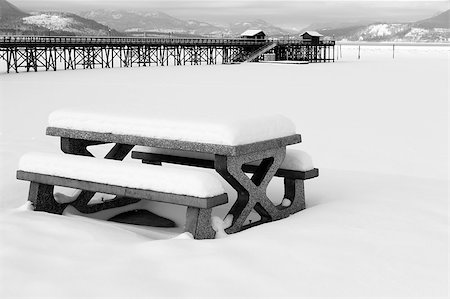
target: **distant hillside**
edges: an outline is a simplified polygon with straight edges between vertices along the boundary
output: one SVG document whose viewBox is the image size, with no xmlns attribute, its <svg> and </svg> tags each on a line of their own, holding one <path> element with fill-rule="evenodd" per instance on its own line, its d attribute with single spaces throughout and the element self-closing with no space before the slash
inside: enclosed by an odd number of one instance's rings
<svg viewBox="0 0 450 299">
<path fill-rule="evenodd" d="M 450 27 L 449 25 L 450 11 L 448 10 L 434 17 L 410 23 L 378 23 L 367 25 L 360 25 L 335 28 L 314 28 L 322 34 L 328 36 L 333 37 L 337 40 L 362 41 L 387 41 L 424 42 L 450 42 Z"/>
<path fill-rule="evenodd" d="M 224 26 L 215 25 L 205 22 L 194 20 L 182 20 L 161 12 L 136 11 L 99 9 L 80 13 L 81 16 L 75 14 L 62 12 L 38 12 L 30 14 L 25 13 L 5 0 L 0 0 L 1 7 L 0 16 L 0 34 L 26 34 L 55 35 L 59 34 L 74 35 L 119 35 L 118 31 L 131 34 L 150 36 L 166 35 L 184 37 L 190 36 L 227 37 L 238 36 L 247 29 L 262 29 L 268 36 L 275 37 L 293 33 L 273 25 L 263 20 L 257 20 L 249 22 L 238 22 Z"/>
<path fill-rule="evenodd" d="M 21 19 L 25 25 L 30 25 L 40 29 L 42 28 L 48 31 L 58 33 L 65 33 L 71 35 L 85 35 L 96 36 L 119 35 L 117 31 L 113 30 L 108 27 L 93 20 L 87 19 L 71 13 L 55 12 L 40 12 Z"/>
<path fill-rule="evenodd" d="M 0 0 L 0 34 L 20 34 L 43 35 L 85 35 L 96 36 L 119 35 L 119 32 L 97 22 L 93 20 L 87 19 L 71 13 L 57 12 L 41 12 L 29 14 L 25 13 L 15 6 L 5 0 Z"/>
<path fill-rule="evenodd" d="M 149 13 L 143 13 L 132 11 L 99 9 L 97 10 L 79 13 L 84 17 L 95 20 L 100 23 L 111 27 L 120 31 L 124 31 L 132 29 L 153 30 L 161 28 L 172 28 L 177 31 L 182 29 L 184 27 L 185 23 L 164 13 L 159 12 Z"/>
<path fill-rule="evenodd" d="M 129 11 L 121 10 L 111 10 L 99 9 L 81 13 L 81 15 L 87 18 L 93 19 L 100 23 L 124 32 L 131 32 L 146 31 L 168 33 L 168 32 L 184 34 L 199 35 L 221 34 L 221 28 L 211 24 L 194 20 L 187 21 L 178 19 L 162 12 Z"/>
<path fill-rule="evenodd" d="M 28 16 L 29 14 L 26 13 L 22 11 L 14 5 L 5 0 L 0 0 L 0 23 L 2 23 L 11 20 L 16 20 L 16 19 Z"/>
<path fill-rule="evenodd" d="M 263 29 L 268 36 L 277 36 L 289 34 L 290 32 L 269 23 L 263 20 L 257 20 L 249 22 L 238 22 L 224 26 L 215 25 L 205 22 L 194 20 L 182 20 L 174 17 L 162 12 L 153 12 L 141 11 L 111 10 L 100 9 L 80 13 L 84 17 L 96 20 L 98 22 L 124 32 L 138 32 L 140 31 L 185 34 L 209 36 L 238 36 L 247 29 Z"/>
<path fill-rule="evenodd" d="M 428 29 L 439 28 L 445 28 L 449 29 L 450 27 L 450 10 L 448 10 L 436 16 L 423 20 L 419 21 L 414 24 L 416 27 Z"/>
<path fill-rule="evenodd" d="M 294 32 L 292 32 L 273 25 L 263 20 L 259 19 L 251 22 L 239 22 L 232 24 L 230 24 L 228 29 L 232 35 L 238 36 L 245 31 L 249 29 L 260 29 L 264 31 L 266 35 L 273 37 L 276 36 L 288 35 Z"/>
</svg>

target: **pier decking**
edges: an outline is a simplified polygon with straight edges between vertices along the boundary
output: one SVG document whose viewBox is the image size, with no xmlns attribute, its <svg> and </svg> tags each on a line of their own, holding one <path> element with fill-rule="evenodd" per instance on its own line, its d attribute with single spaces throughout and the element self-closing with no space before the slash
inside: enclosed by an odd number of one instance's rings
<svg viewBox="0 0 450 299">
<path fill-rule="evenodd" d="M 17 72 L 21 69 L 28 71 L 67 69 L 75 69 L 79 68 L 88 69 L 97 68 L 162 66 L 177 65 L 226 64 L 260 60 L 263 54 L 270 52 L 275 54 L 276 60 L 287 60 L 317 62 L 334 62 L 334 41 L 322 41 L 314 43 L 300 39 L 279 40 L 273 39 L 259 39 L 199 38 L 162 38 L 128 37 L 106 37 L 30 36 L 2 36 L 0 40 L 0 60 L 6 62 L 7 73 L 13 71 Z"/>
</svg>

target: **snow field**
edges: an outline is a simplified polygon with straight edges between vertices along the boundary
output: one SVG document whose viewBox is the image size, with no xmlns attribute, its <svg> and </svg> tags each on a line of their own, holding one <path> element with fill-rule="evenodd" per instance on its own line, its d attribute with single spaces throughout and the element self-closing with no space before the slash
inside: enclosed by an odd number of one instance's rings
<svg viewBox="0 0 450 299">
<path fill-rule="evenodd" d="M 0 214 L 0 297 L 55 297 L 59 298 L 102 297 L 213 297 L 329 298 L 344 297 L 411 298 L 448 297 L 448 72 L 448 48 L 421 47 L 392 59 L 388 47 L 379 48 L 387 52 L 367 51 L 358 62 L 354 52 L 343 52 L 343 59 L 333 64 L 286 65 L 254 64 L 223 66 L 200 66 L 64 71 L 0 75 L 0 203 L 3 210 Z M 320 168 L 320 177 L 305 182 L 307 209 L 284 220 L 259 226 L 221 239 L 202 241 L 191 240 L 188 235 L 151 230 L 95 220 L 109 218 L 104 214 L 91 215 L 94 219 L 76 216 L 76 211 L 66 210 L 65 217 L 13 209 L 25 204 L 29 185 L 14 178 L 20 156 L 29 151 L 60 152 L 58 138 L 45 136 L 48 114 L 61 108 L 107 110 L 112 113 L 181 112 L 192 115 L 233 114 L 238 110 L 249 115 L 279 113 L 293 120 L 304 141 L 292 148 L 312 153 L 316 167 Z M 164 208 L 156 203 L 145 207 L 182 224 L 184 211 L 179 207 Z M 278 205 L 282 200 L 282 180 L 276 179 L 269 187 L 268 194 Z M 223 218 L 228 206 L 214 210 L 214 215 Z M 237 195 L 223 182 L 232 204 Z M 92 150 L 100 157 L 109 147 Z M 225 227 L 228 221 L 222 221 L 217 229 Z M 140 202 L 130 208 L 144 208 Z"/>
<path fill-rule="evenodd" d="M 9 271 L 0 271 L 3 297 L 11 295 L 26 297 L 95 298 L 108 296 L 123 297 L 182 297 L 243 298 L 266 297 L 270 298 L 325 297 L 418 297 L 445 296 L 447 291 L 447 203 L 444 197 L 446 185 L 438 181 L 387 175 L 377 175 L 354 172 L 325 170 L 319 180 L 307 183 L 307 209 L 284 220 L 263 225 L 219 240 L 197 241 L 181 236 L 175 240 L 151 241 L 144 235 L 129 230 L 127 226 L 98 221 L 83 217 L 64 217 L 28 211 L 5 212 L 0 219 L 0 234 L 5 245 L 0 253 L 1 267 Z M 76 287 L 76 281 L 84 287 Z"/>
<path fill-rule="evenodd" d="M 392 59 L 396 61 L 401 60 L 407 60 L 420 58 L 427 59 L 444 58 L 449 55 L 450 45 L 448 44 L 437 44 L 433 46 L 428 45 L 425 43 L 410 43 L 388 42 L 381 43 L 365 42 L 356 43 L 354 42 L 337 42 L 335 49 L 335 59 L 345 61 L 358 61 L 358 47 L 360 52 L 360 61 L 384 60 L 386 63 L 388 59 Z"/>
</svg>

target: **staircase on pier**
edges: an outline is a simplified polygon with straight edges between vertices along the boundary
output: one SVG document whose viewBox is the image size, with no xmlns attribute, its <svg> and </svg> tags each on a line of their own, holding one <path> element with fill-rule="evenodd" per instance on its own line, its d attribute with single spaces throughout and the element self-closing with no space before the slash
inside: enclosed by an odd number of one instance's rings
<svg viewBox="0 0 450 299">
<path fill-rule="evenodd" d="M 277 42 L 273 42 L 269 44 L 262 47 L 251 53 L 250 54 L 246 60 L 243 62 L 250 62 L 254 60 L 264 54 L 271 50 L 277 46 Z"/>
</svg>

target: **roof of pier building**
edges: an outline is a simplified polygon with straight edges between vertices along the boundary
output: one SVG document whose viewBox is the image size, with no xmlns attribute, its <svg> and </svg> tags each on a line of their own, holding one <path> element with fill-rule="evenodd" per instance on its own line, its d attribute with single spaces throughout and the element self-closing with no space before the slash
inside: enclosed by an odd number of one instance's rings
<svg viewBox="0 0 450 299">
<path fill-rule="evenodd" d="M 262 31 L 264 30 L 253 29 L 249 29 L 251 30 L 247 30 L 241 34 L 241 37 L 248 38 L 264 37 L 267 35 Z"/>
<path fill-rule="evenodd" d="M 324 36 L 316 31 L 306 31 L 300 35 L 303 37 L 306 36 L 314 37 L 318 37 L 320 38 Z"/>
</svg>

